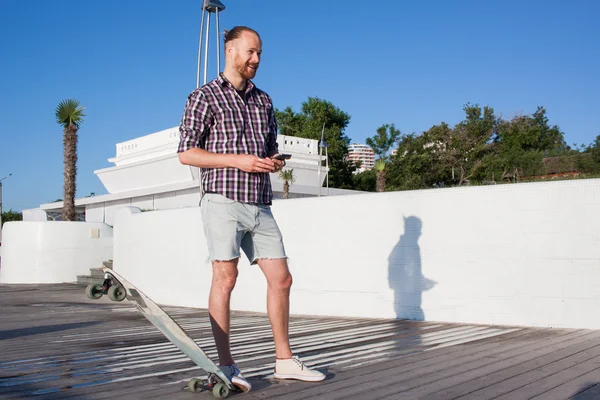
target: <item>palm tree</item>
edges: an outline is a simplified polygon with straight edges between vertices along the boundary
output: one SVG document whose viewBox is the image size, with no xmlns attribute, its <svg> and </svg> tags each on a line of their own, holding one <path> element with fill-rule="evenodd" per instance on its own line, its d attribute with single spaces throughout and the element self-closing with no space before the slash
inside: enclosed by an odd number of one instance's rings
<svg viewBox="0 0 600 400">
<path fill-rule="evenodd" d="M 375 166 L 376 173 L 377 177 L 376 185 L 377 189 L 377 192 L 384 192 L 385 190 L 386 178 L 386 173 L 385 168 L 386 164 L 384 159 L 382 158 L 381 158 L 376 161 Z"/>
<path fill-rule="evenodd" d="M 63 215 L 62 217 L 64 221 L 74 221 L 76 215 L 74 202 L 76 190 L 76 174 L 77 152 L 77 132 L 80 127 L 84 117 L 83 108 L 77 100 L 73 99 L 67 99 L 60 102 L 57 107 L 55 112 L 58 124 L 62 126 L 64 130 L 63 140 L 64 150 L 64 188 Z"/>
<path fill-rule="evenodd" d="M 294 183 L 295 182 L 295 178 L 293 174 L 293 169 L 289 169 L 291 170 L 281 170 L 279 173 L 279 178 L 284 181 L 284 185 L 283 196 L 284 199 L 288 199 L 289 193 L 290 183 Z"/>
</svg>

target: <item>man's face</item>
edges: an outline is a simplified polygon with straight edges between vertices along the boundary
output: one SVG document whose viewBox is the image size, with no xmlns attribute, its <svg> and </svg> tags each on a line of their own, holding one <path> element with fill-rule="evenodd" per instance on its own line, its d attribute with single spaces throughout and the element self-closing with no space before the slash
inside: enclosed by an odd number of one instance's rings
<svg viewBox="0 0 600 400">
<path fill-rule="evenodd" d="M 255 77 L 259 65 L 262 52 L 262 44 L 258 36 L 251 32 L 243 31 L 239 38 L 234 41 L 233 46 L 233 65 L 243 79 L 251 79 Z"/>
</svg>

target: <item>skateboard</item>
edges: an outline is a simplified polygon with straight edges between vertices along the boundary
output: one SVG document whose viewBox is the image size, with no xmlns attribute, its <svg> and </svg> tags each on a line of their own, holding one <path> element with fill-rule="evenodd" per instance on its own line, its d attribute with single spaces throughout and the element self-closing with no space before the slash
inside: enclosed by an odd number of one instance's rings
<svg viewBox="0 0 600 400">
<path fill-rule="evenodd" d="M 165 311 L 131 283 L 110 268 L 103 266 L 104 276 L 103 284 L 91 284 L 86 287 L 86 296 L 91 299 L 99 299 L 105 294 L 113 301 L 121 301 L 126 299 L 154 325 L 168 339 L 197 365 L 208 373 L 208 379 L 204 380 L 193 377 L 188 383 L 188 387 L 191 392 L 199 392 L 203 390 L 211 390 L 215 398 L 225 398 L 232 392 L 240 392 L 198 345 Z"/>
</svg>

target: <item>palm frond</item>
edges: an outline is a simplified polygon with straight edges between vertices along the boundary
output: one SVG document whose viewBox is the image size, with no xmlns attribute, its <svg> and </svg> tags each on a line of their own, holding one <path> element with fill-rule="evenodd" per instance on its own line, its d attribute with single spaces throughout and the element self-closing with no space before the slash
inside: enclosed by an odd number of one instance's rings
<svg viewBox="0 0 600 400">
<path fill-rule="evenodd" d="M 73 99 L 67 99 L 60 102 L 57 107 L 55 113 L 57 119 L 57 123 L 66 128 L 71 125 L 73 125 L 78 129 L 83 121 L 84 113 L 84 107 L 80 105 L 80 101 Z"/>
<path fill-rule="evenodd" d="M 375 163 L 375 167 L 376 171 L 382 171 L 385 169 L 386 163 L 384 159 L 380 158 Z"/>
<path fill-rule="evenodd" d="M 289 183 L 294 183 L 296 178 L 295 177 L 293 174 L 293 169 L 288 169 L 290 170 L 281 170 L 279 173 L 279 178 L 284 181 L 291 182 Z"/>
</svg>

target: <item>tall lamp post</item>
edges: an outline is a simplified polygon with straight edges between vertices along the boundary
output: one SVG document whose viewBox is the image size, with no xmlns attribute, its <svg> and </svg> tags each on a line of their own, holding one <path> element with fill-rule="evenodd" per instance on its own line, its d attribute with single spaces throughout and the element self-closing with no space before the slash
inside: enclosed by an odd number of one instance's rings
<svg viewBox="0 0 600 400">
<path fill-rule="evenodd" d="M 210 14 L 215 13 L 216 26 L 217 64 L 217 75 L 220 71 L 220 53 L 219 18 L 219 12 L 225 10 L 225 6 L 220 0 L 203 0 L 199 45 L 197 67 L 197 88 L 200 88 L 200 70 L 203 46 L 202 43 L 202 38 L 204 29 L 205 15 L 207 15 L 206 22 L 206 30 L 204 54 L 204 70 L 203 83 L 206 84 L 207 80 L 208 53 L 209 45 L 210 23 Z"/>
<path fill-rule="evenodd" d="M 207 83 L 207 74 L 209 57 L 208 53 L 209 47 L 210 23 L 211 13 L 215 13 L 216 31 L 216 36 L 217 76 L 220 72 L 220 43 L 219 20 L 219 12 L 223 11 L 226 7 L 220 0 L 202 0 L 202 12 L 200 34 L 198 47 L 197 70 L 197 75 L 196 88 L 200 88 L 200 80 L 202 57 L 204 61 L 203 85 Z M 195 167 L 198 178 L 199 189 L 201 193 L 201 167 Z M 203 39 L 205 20 L 206 15 L 206 30 L 204 52 L 204 56 L 202 55 L 203 45 Z"/>
<path fill-rule="evenodd" d="M 10 173 L 10 174 L 1 179 L 0 180 L 0 243 L 1 245 L 2 237 L 2 211 L 2 182 L 12 175 L 12 173 Z"/>
</svg>

